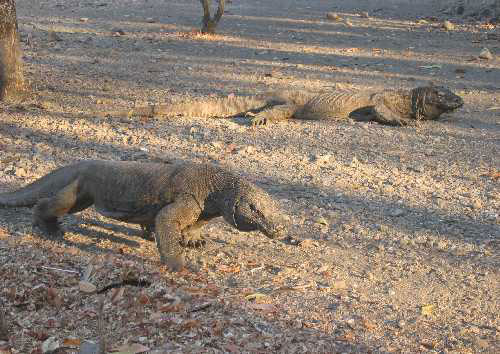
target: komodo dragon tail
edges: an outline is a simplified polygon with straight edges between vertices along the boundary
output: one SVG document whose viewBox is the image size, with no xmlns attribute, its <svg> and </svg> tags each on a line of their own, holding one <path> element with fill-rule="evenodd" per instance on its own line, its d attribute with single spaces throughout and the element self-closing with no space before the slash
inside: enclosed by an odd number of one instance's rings
<svg viewBox="0 0 500 354">
<path fill-rule="evenodd" d="M 4 193 L 0 193 L 0 206 L 17 207 L 29 207 L 35 205 L 39 199 L 50 197 L 68 185 L 76 179 L 81 171 L 81 167 L 83 167 L 84 163 L 75 164 L 60 168 L 29 184 L 16 191 Z"/>
<path fill-rule="evenodd" d="M 288 103 L 299 104 L 304 104 L 308 97 L 299 91 L 288 91 L 284 90 L 260 94 L 253 96 L 240 96 L 230 95 L 222 97 L 211 97 L 170 103 L 154 104 L 147 106 L 140 106 L 127 110 L 101 112 L 104 116 L 119 117 L 129 116 L 127 117 L 138 116 L 173 118 L 178 116 L 204 118 L 211 118 L 216 117 L 227 118 L 244 115 L 248 112 L 259 112 L 271 106 Z"/>
</svg>

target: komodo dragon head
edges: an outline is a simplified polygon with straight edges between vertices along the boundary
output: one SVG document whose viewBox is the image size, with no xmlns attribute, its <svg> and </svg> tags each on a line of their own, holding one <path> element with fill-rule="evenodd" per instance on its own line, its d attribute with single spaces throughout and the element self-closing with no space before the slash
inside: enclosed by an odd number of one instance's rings
<svg viewBox="0 0 500 354">
<path fill-rule="evenodd" d="M 269 238 L 280 238 L 284 236 L 287 231 L 285 217 L 277 202 L 266 192 L 252 184 L 243 182 L 238 189 L 231 201 L 232 207 L 223 216 L 226 221 L 241 231 L 251 231 L 258 230 L 262 232 Z"/>
<path fill-rule="evenodd" d="M 437 119 L 441 114 L 453 111 L 463 106 L 464 103 L 462 98 L 451 91 L 447 88 L 442 86 L 432 86 L 418 87 L 412 90 L 412 109 L 415 115 L 415 118 L 428 120 Z"/>
</svg>

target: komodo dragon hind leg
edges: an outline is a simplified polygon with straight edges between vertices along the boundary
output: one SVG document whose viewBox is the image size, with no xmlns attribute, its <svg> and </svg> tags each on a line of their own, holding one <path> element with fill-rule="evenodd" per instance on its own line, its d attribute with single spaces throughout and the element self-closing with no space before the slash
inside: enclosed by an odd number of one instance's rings
<svg viewBox="0 0 500 354">
<path fill-rule="evenodd" d="M 202 247 L 207 243 L 201 235 L 201 228 L 209 221 L 203 220 L 199 220 L 194 224 L 188 227 L 182 231 L 182 236 L 181 245 L 184 247 L 194 248 L 198 248 Z"/>
<path fill-rule="evenodd" d="M 251 125 L 256 126 L 265 125 L 270 122 L 284 120 L 288 119 L 292 117 L 296 110 L 297 106 L 293 104 L 282 104 L 280 105 L 276 105 L 269 108 L 263 110 L 251 118 Z"/>
<path fill-rule="evenodd" d="M 156 240 L 161 262 L 167 265 L 170 271 L 180 271 L 184 266 L 184 255 L 181 247 L 182 231 L 190 227 L 196 223 L 201 213 L 200 205 L 194 200 L 192 196 L 185 195 L 177 197 L 173 203 L 166 206 L 157 214 L 155 221 L 155 228 Z"/>
<path fill-rule="evenodd" d="M 383 124 L 396 126 L 400 126 L 407 125 L 409 122 L 405 118 L 389 109 L 385 104 L 379 103 L 373 107 L 373 120 Z"/>
<path fill-rule="evenodd" d="M 55 194 L 53 197 L 40 199 L 35 206 L 33 210 L 33 223 L 43 232 L 53 237 L 61 238 L 65 232 L 59 227 L 58 217 L 63 215 L 77 212 L 87 208 L 93 204 L 92 198 L 83 192 L 78 179 L 77 179 Z"/>
</svg>

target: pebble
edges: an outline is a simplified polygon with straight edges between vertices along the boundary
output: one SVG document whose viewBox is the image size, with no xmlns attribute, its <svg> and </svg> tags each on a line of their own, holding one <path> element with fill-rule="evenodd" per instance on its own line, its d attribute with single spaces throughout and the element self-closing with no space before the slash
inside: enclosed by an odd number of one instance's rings
<svg viewBox="0 0 500 354">
<path fill-rule="evenodd" d="M 341 21 L 341 18 L 337 13 L 333 12 L 329 12 L 326 14 L 326 18 L 330 20 L 339 21 Z"/>
<path fill-rule="evenodd" d="M 473 209 L 480 209 L 482 208 L 482 204 L 480 200 L 478 199 L 477 199 L 473 201 L 471 206 L 472 206 Z"/>
<path fill-rule="evenodd" d="M 450 31 L 455 29 L 455 25 L 451 22 L 447 20 L 445 20 L 442 25 L 442 29 L 443 28 L 446 30 Z"/>
<path fill-rule="evenodd" d="M 62 41 L 62 38 L 55 32 L 51 31 L 49 32 L 48 33 L 48 41 L 51 42 Z"/>
<path fill-rule="evenodd" d="M 85 293 L 92 293 L 96 291 L 96 286 L 93 284 L 89 282 L 84 281 L 80 281 L 79 284 L 79 290 Z"/>
<path fill-rule="evenodd" d="M 26 177 L 28 174 L 26 170 L 27 169 L 25 169 L 21 167 L 17 168 L 16 167 L 15 172 L 16 176 L 21 177 Z"/>
<path fill-rule="evenodd" d="M 314 162 L 319 165 L 324 165 L 328 164 L 331 160 L 332 156 L 331 154 L 327 154 L 323 155 L 315 155 L 314 158 Z"/>
<path fill-rule="evenodd" d="M 328 226 L 329 224 L 325 217 L 319 216 L 321 217 L 317 217 L 315 220 L 316 223 L 319 224 Z"/>
<path fill-rule="evenodd" d="M 347 282 L 346 284 L 345 280 L 335 280 L 337 281 L 333 281 L 331 287 L 334 289 L 339 290 L 346 289 L 347 287 Z"/>
<path fill-rule="evenodd" d="M 317 246 L 317 242 L 315 240 L 309 239 L 304 239 L 304 240 L 300 242 L 300 246 L 306 248 L 314 246 Z"/>
<path fill-rule="evenodd" d="M 114 28 L 116 29 L 112 29 L 111 32 L 116 35 L 122 36 L 126 34 L 124 30 L 119 28 Z"/>
<path fill-rule="evenodd" d="M 363 18 L 369 18 L 369 13 L 366 11 L 364 11 L 360 13 L 360 17 Z"/>
<path fill-rule="evenodd" d="M 479 58 L 487 60 L 491 60 L 493 59 L 493 55 L 492 54 L 488 48 L 483 48 L 479 55 Z"/>
<path fill-rule="evenodd" d="M 404 210 L 397 208 L 390 210 L 389 215 L 393 217 L 398 217 L 404 215 Z"/>
<path fill-rule="evenodd" d="M 85 22 L 84 23 L 89 21 L 89 18 L 83 17 L 81 18 L 79 18 L 80 23 L 81 22 Z"/>
</svg>

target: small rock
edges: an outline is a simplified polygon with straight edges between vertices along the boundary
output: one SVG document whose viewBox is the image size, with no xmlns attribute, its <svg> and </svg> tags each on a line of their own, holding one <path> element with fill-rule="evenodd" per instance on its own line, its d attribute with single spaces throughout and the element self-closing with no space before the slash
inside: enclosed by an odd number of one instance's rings
<svg viewBox="0 0 500 354">
<path fill-rule="evenodd" d="M 80 23 L 81 22 L 85 22 L 84 23 L 89 21 L 89 18 L 83 17 L 81 18 L 79 18 Z"/>
<path fill-rule="evenodd" d="M 49 33 L 48 31 L 48 36 L 47 40 L 50 42 L 62 41 L 62 39 L 56 32 L 50 31 Z"/>
<path fill-rule="evenodd" d="M 337 281 L 333 281 L 331 287 L 332 288 L 336 290 L 342 290 L 347 288 L 347 284 L 345 280 L 335 280 Z"/>
<path fill-rule="evenodd" d="M 300 242 L 300 246 L 306 248 L 312 247 L 313 246 L 317 246 L 317 242 L 311 239 L 305 239 Z"/>
<path fill-rule="evenodd" d="M 360 13 L 360 17 L 363 18 L 369 18 L 369 13 L 366 11 L 364 11 Z"/>
<path fill-rule="evenodd" d="M 398 217 L 404 215 L 404 210 L 397 208 L 390 210 L 389 215 L 393 217 Z"/>
<path fill-rule="evenodd" d="M 124 30 L 119 28 L 115 28 L 111 30 L 112 33 L 116 35 L 122 36 L 126 34 Z"/>
<path fill-rule="evenodd" d="M 491 60 L 493 59 L 493 55 L 492 54 L 488 48 L 483 48 L 479 55 L 479 58 L 487 60 Z"/>
<path fill-rule="evenodd" d="M 330 161 L 332 156 L 330 155 L 332 154 L 327 154 L 323 155 L 315 155 L 314 157 L 314 161 L 317 163 L 315 164 L 323 165 L 328 164 Z"/>
<path fill-rule="evenodd" d="M 330 20 L 339 21 L 341 21 L 341 18 L 337 13 L 333 12 L 329 12 L 326 14 L 326 18 Z"/>
<path fill-rule="evenodd" d="M 321 217 L 316 218 L 315 221 L 318 224 L 324 225 L 328 226 L 329 224 L 325 217 L 319 216 Z"/>
<path fill-rule="evenodd" d="M 212 146 L 217 149 L 219 149 L 223 147 L 223 143 L 220 141 L 214 141 L 213 143 L 212 141 Z"/>
<path fill-rule="evenodd" d="M 99 344 L 93 341 L 86 340 L 82 342 L 80 346 L 79 354 L 95 354 L 99 353 Z"/>
<path fill-rule="evenodd" d="M 49 353 L 53 352 L 59 348 L 60 346 L 60 344 L 56 337 L 49 337 L 42 343 L 41 347 L 42 353 Z"/>
<path fill-rule="evenodd" d="M 24 168 L 20 167 L 15 169 L 15 175 L 19 177 L 26 177 L 28 175 L 26 170 Z"/>
<path fill-rule="evenodd" d="M 85 281 L 80 281 L 79 284 L 79 290 L 85 293 L 94 293 L 96 290 L 96 286 L 93 284 L 89 282 Z"/>
<path fill-rule="evenodd" d="M 443 28 L 448 31 L 454 30 L 455 29 L 455 25 L 449 21 L 447 20 L 445 20 L 442 25 L 442 29 Z"/>
<path fill-rule="evenodd" d="M 153 18 L 146 18 L 146 22 L 149 23 L 154 23 L 157 21 Z"/>
<path fill-rule="evenodd" d="M 473 201 L 471 206 L 472 206 L 473 209 L 480 209 L 482 208 L 482 204 L 480 200 L 478 199 L 477 199 Z"/>
</svg>

